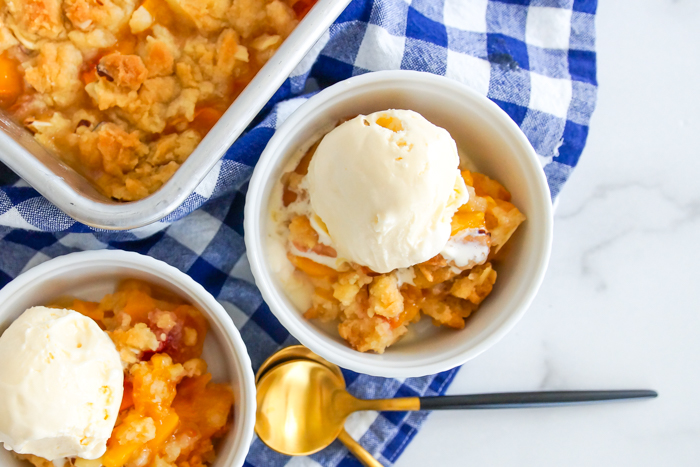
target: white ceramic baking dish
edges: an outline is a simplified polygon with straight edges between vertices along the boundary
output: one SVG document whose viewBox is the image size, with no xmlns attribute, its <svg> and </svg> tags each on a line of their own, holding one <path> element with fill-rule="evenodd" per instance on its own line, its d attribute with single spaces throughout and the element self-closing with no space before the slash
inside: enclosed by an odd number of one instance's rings
<svg viewBox="0 0 700 467">
<path fill-rule="evenodd" d="M 78 221 L 97 228 L 119 230 L 135 228 L 149 224 L 161 219 L 171 212 L 189 196 L 268 101 L 305 55 L 346 7 L 350 0 L 319 0 L 270 60 L 247 86 L 172 178 L 159 190 L 150 196 L 138 201 L 126 203 L 114 201 L 101 194 L 84 178 L 52 155 L 35 141 L 30 133 L 0 112 L 0 160 L 60 209 Z"/>
</svg>

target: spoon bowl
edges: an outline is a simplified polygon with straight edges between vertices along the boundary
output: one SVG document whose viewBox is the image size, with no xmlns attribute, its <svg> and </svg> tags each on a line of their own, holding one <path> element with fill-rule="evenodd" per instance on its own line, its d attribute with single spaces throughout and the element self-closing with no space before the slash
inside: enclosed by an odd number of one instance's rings
<svg viewBox="0 0 700 467">
<path fill-rule="evenodd" d="M 277 451 L 289 455 L 308 455 L 317 452 L 332 443 L 339 435 L 343 427 L 347 414 L 342 410 L 334 410 L 340 399 L 345 399 L 345 381 L 325 366 L 312 360 L 293 360 L 281 364 L 269 370 L 258 382 L 258 413 L 255 430 L 268 446 Z"/>
<path fill-rule="evenodd" d="M 302 345 L 297 345 L 284 348 L 275 353 L 265 360 L 256 373 L 256 386 L 262 377 L 275 367 L 284 363 L 302 361 L 312 361 L 323 365 L 327 368 L 345 385 L 343 374 L 339 367 L 327 361 Z M 355 455 L 362 464 L 368 467 L 382 467 L 380 463 L 356 441 L 341 427 L 338 438 L 346 447 L 347 449 Z M 262 422 L 256 425 L 256 431 L 261 440 L 274 450 L 273 445 L 281 444 L 279 440 L 276 441 L 268 439 L 270 426 Z M 286 454 L 291 455 L 304 455 L 300 452 L 295 451 L 291 452 L 292 449 L 308 449 L 309 442 L 306 447 L 301 443 L 291 443 L 285 442 L 286 449 L 290 449 Z M 262 420 L 262 417 L 258 417 L 257 420 Z M 325 443 L 329 439 L 324 439 Z M 313 449 L 318 446 L 312 446 Z"/>
</svg>

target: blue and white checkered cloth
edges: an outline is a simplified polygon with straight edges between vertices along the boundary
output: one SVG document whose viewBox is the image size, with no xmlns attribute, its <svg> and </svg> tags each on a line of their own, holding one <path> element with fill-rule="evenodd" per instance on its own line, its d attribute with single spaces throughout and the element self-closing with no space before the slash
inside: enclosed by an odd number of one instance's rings
<svg viewBox="0 0 700 467">
<path fill-rule="evenodd" d="M 357 74 L 385 69 L 410 69 L 427 71 L 456 79 L 487 95 L 510 115 L 526 134 L 540 158 L 554 198 L 581 157 L 597 96 L 594 16 L 597 0 L 354 0 L 279 90 L 263 112 L 258 123 L 231 147 L 226 155 L 181 207 L 160 222 L 131 232 L 99 232 L 70 219 L 6 169 L 0 167 L 0 287 L 33 266 L 54 257 L 76 251 L 104 248 L 132 250 L 158 258 L 191 275 L 224 305 L 245 340 L 255 369 L 273 351 L 296 342 L 271 314 L 255 286 L 245 254 L 242 225 L 246 183 L 259 156 L 275 129 L 306 98 L 297 96 L 314 85 L 324 87 Z M 417 432 L 426 413 L 362 413 L 349 420 L 348 431 L 386 465 L 392 464 Z M 360 397 L 388 397 L 444 394 L 457 369 L 436 375 L 402 380 L 377 378 L 345 372 L 350 391 Z M 358 462 L 338 443 L 308 458 L 292 459 L 273 452 L 256 439 L 248 456 L 246 466 L 358 466 Z"/>
</svg>

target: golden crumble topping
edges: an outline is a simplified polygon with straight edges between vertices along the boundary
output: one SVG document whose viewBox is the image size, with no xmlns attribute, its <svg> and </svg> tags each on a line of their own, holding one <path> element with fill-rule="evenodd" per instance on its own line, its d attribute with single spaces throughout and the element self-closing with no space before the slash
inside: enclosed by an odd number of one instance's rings
<svg viewBox="0 0 700 467">
<path fill-rule="evenodd" d="M 38 141 L 87 178 L 105 195 L 117 200 L 130 201 L 146 197 L 167 182 L 261 67 L 268 61 L 316 0 L 7 0 L 0 8 L 0 106 L 34 134 Z"/>
<path fill-rule="evenodd" d="M 395 270 L 385 274 L 378 274 L 363 266 L 345 261 L 337 261 L 337 254 L 320 220 L 311 212 L 304 180 L 317 145 L 313 145 L 293 169 L 281 176 L 281 212 L 276 213 L 287 250 L 287 257 L 295 269 L 294 277 L 311 289 L 310 306 L 304 313 L 305 318 L 328 322 L 337 320 L 339 333 L 355 350 L 382 353 L 405 334 L 410 323 L 419 321 L 422 314 L 430 317 L 435 325 L 458 329 L 465 328 L 466 320 L 492 291 L 497 277 L 494 265 L 498 260 L 497 254 L 526 217 L 510 202 L 511 195 L 500 183 L 484 175 L 466 170 L 461 173 L 471 197 L 452 217 L 450 243 L 456 248 L 467 246 L 484 252 L 459 265 L 456 260 L 439 254 L 427 261 L 402 270 Z M 393 126 L 396 122 L 386 121 L 384 125 Z"/>
<path fill-rule="evenodd" d="M 397 318 L 403 311 L 403 298 L 399 290 L 397 277 L 392 275 L 383 274 L 374 278 L 369 288 L 369 302 L 367 312 L 368 316 L 372 317 L 376 314 L 389 319 Z"/>
</svg>

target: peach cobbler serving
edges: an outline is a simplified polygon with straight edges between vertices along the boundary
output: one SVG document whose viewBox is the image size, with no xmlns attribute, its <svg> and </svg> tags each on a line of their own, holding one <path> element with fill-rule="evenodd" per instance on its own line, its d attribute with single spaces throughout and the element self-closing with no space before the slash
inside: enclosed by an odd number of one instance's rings
<svg viewBox="0 0 700 467">
<path fill-rule="evenodd" d="M 26 353 L 48 356 L 45 363 L 37 360 L 29 364 L 37 371 L 19 378 L 7 378 L 0 373 L 0 380 L 16 381 L 21 378 L 32 383 L 19 386 L 24 392 L 10 396 L 24 398 L 39 397 L 37 379 L 63 376 L 53 391 L 65 399 L 55 401 L 44 409 L 43 424 L 33 423 L 33 412 L 30 408 L 13 414 L 14 424 L 0 423 L 0 440 L 19 457 L 27 460 L 37 467 L 200 467 L 211 464 L 215 458 L 215 444 L 230 428 L 233 417 L 233 391 L 229 385 L 213 383 L 205 361 L 201 357 L 208 326 L 207 321 L 197 309 L 174 296 L 142 282 L 129 280 L 121 283 L 115 293 L 105 296 L 99 303 L 70 298 L 59 299 L 47 307 L 35 307 L 25 312 L 8 330 L 0 342 L 0 347 L 16 338 Z M 70 377 L 76 394 L 74 402 L 70 393 L 62 394 L 65 377 Z M 111 360 L 113 352 L 116 362 L 116 372 L 107 364 L 85 370 L 85 364 L 100 365 Z M 47 334 L 40 347 L 33 343 L 31 333 Z M 96 399 L 90 391 L 92 385 L 98 388 Z M 22 332 L 15 335 L 13 325 Z M 104 338 L 107 344 L 97 345 Z M 0 403 L 0 413 L 6 407 Z"/>
<path fill-rule="evenodd" d="M 0 9 L 0 106 L 36 136 L 36 140 L 90 180 L 105 196 L 124 201 L 138 200 L 154 192 L 171 177 L 246 85 L 269 59 L 317 0 L 5 0 Z"/>
<path fill-rule="evenodd" d="M 338 332 L 355 350 L 382 353 L 406 333 L 408 325 L 427 315 L 435 325 L 459 329 L 465 327 L 465 321 L 491 292 L 498 276 L 492 260 L 526 218 L 511 202 L 511 195 L 500 183 L 482 174 L 467 169 L 467 160 L 461 161 L 456 144 L 447 131 L 432 124 L 418 113 L 405 110 L 389 110 L 353 118 L 334 128 L 308 149 L 294 156 L 271 194 L 270 253 L 273 266 L 289 297 L 308 319 L 339 322 Z"/>
</svg>

